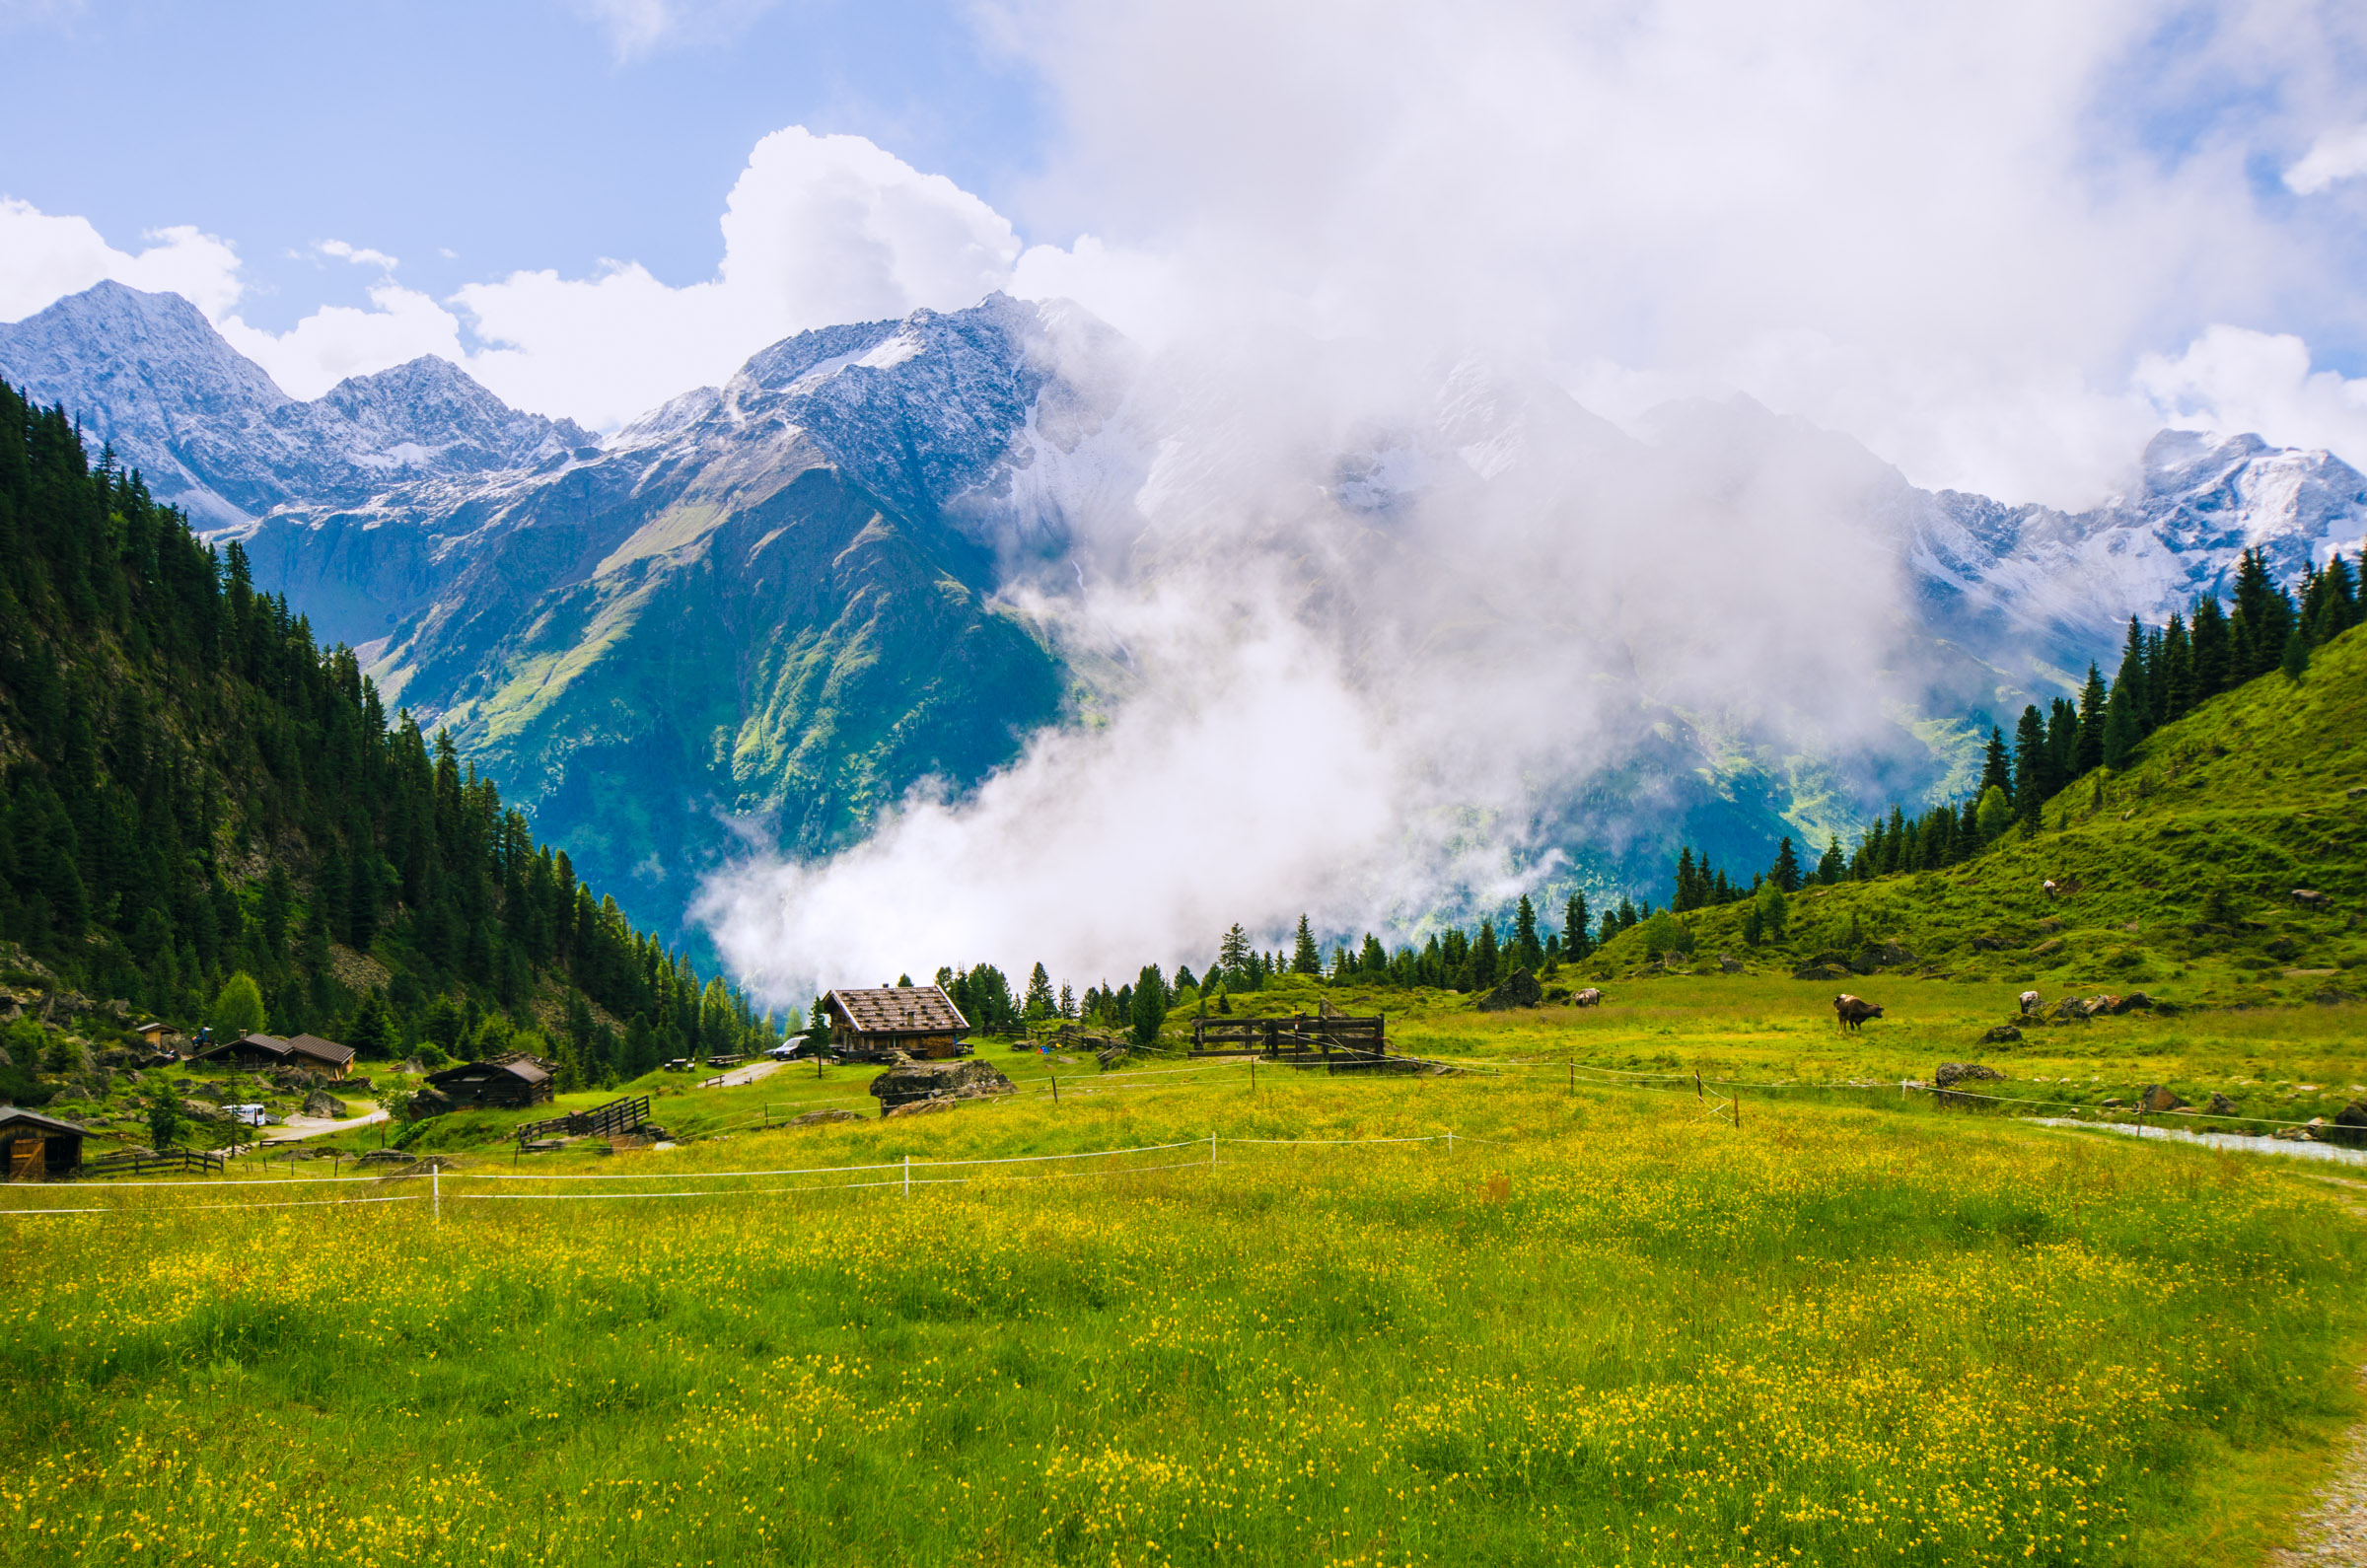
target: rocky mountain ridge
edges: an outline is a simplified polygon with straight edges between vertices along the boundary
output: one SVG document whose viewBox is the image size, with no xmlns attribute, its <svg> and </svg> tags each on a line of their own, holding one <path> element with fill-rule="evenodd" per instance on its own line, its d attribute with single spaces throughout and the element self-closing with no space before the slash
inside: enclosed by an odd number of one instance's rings
<svg viewBox="0 0 2367 1568">
<path fill-rule="evenodd" d="M 119 463 L 140 470 L 154 496 L 182 508 L 201 529 L 237 528 L 289 504 L 359 503 L 407 481 L 514 472 L 562 463 L 596 444 L 578 425 L 512 410 L 459 368 L 432 356 L 341 382 L 317 401 L 293 399 L 257 365 L 237 352 L 187 300 L 108 281 L 0 329 L 0 374 L 41 405 L 62 404 L 83 419 L 87 433 L 112 447 Z"/>
</svg>

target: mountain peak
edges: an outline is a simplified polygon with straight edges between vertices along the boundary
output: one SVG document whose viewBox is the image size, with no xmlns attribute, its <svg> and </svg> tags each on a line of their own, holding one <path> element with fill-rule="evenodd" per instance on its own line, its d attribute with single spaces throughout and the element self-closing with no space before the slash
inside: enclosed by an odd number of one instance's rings
<svg viewBox="0 0 2367 1568">
<path fill-rule="evenodd" d="M 341 382 L 316 402 L 293 399 L 253 361 L 239 353 L 186 298 L 105 281 L 0 329 L 0 373 L 38 402 L 70 405 L 127 466 L 139 469 L 157 498 L 183 507 L 202 528 L 240 527 L 288 502 L 352 504 L 405 478 L 516 468 L 591 441 L 577 426 L 513 410 L 460 368 L 433 355 Z"/>
</svg>

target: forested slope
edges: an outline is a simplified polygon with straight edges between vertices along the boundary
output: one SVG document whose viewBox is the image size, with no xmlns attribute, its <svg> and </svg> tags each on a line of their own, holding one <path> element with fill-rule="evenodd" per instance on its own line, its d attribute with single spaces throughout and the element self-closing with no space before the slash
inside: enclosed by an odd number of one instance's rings
<svg viewBox="0 0 2367 1568">
<path fill-rule="evenodd" d="M 405 715 L 389 716 L 348 649 L 323 650 L 282 599 L 255 591 L 238 545 L 220 558 L 105 455 L 93 464 L 69 416 L 0 386 L 0 934 L 19 948 L 6 979 L 20 987 L 48 977 L 192 1027 L 237 971 L 259 982 L 273 1032 L 312 1031 L 386 1053 L 430 1043 L 463 1055 L 489 1052 L 532 1029 L 584 1079 L 635 1072 L 669 1055 L 742 1048 L 770 1033 L 743 998 L 666 951 L 576 879 L 566 857 L 537 844 L 525 819 Z"/>
</svg>

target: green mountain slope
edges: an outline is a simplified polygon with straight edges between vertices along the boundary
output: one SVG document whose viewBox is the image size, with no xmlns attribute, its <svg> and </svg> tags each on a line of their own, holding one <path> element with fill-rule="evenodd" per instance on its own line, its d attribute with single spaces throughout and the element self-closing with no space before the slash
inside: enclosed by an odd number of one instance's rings
<svg viewBox="0 0 2367 1568">
<path fill-rule="evenodd" d="M 2152 734 L 2120 769 L 2095 768 L 2046 801 L 2038 831 L 2018 827 L 1973 859 L 1948 869 L 1807 889 L 1788 899 L 1782 939 L 1745 943 L 1746 901 L 1683 915 L 1696 956 L 1724 952 L 1757 965 L 1837 962 L 1974 978 L 2122 990 L 2166 982 L 2175 997 L 2204 1002 L 2297 998 L 2355 989 L 2346 973 L 2367 962 L 2358 911 L 2367 904 L 2367 630 L 2351 628 L 2318 650 L 2298 681 L 2279 672 L 2261 676 Z M 1591 964 L 1610 973 L 1650 962 L 1653 937 L 1641 926 L 1609 943 Z M 2324 904 L 2296 900 L 2296 889 L 2325 894 Z"/>
<path fill-rule="evenodd" d="M 428 1044 L 475 1055 L 534 1030 L 584 1079 L 638 1071 L 682 1050 L 740 1049 L 766 1033 L 744 999 L 699 975 L 578 880 L 567 858 L 536 843 L 523 818 L 438 735 L 432 743 L 405 714 L 392 723 L 349 650 L 323 651 L 283 600 L 254 592 L 238 546 L 222 561 L 109 461 L 91 467 L 71 420 L 0 388 L 0 935 L 18 950 L 8 984 L 54 980 L 188 1027 L 200 1022 L 228 977 L 243 970 L 259 981 L 273 1032 L 314 1031 L 388 1054 Z"/>
</svg>

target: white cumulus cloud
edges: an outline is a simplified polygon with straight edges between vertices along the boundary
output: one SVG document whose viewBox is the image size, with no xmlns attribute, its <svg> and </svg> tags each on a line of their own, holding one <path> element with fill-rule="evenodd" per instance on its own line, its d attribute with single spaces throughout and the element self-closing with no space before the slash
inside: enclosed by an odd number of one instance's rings
<svg viewBox="0 0 2367 1568">
<path fill-rule="evenodd" d="M 236 249 L 229 242 L 186 225 L 146 232 L 146 248 L 134 252 L 115 249 L 85 217 L 46 214 L 23 201 L 0 197 L 0 320 L 13 321 L 39 310 L 59 298 L 110 279 L 145 291 L 181 293 L 211 317 L 227 311 L 243 292 Z"/>
<path fill-rule="evenodd" d="M 2339 181 L 2367 174 L 2367 125 L 2358 125 L 2321 136 L 2303 157 L 2283 172 L 2283 182 L 2297 194 L 2308 195 L 2322 192 Z"/>
<path fill-rule="evenodd" d="M 2265 333 L 2222 324 L 2210 327 L 2177 356 L 2148 355 L 2139 360 L 2134 379 L 2167 423 L 2224 433 L 2257 433 L 2276 443 L 2326 449 L 2361 467 L 2367 467 L 2367 378 L 2350 379 L 2331 370 L 2313 370 L 2309 347 L 2298 335 Z"/>
</svg>

